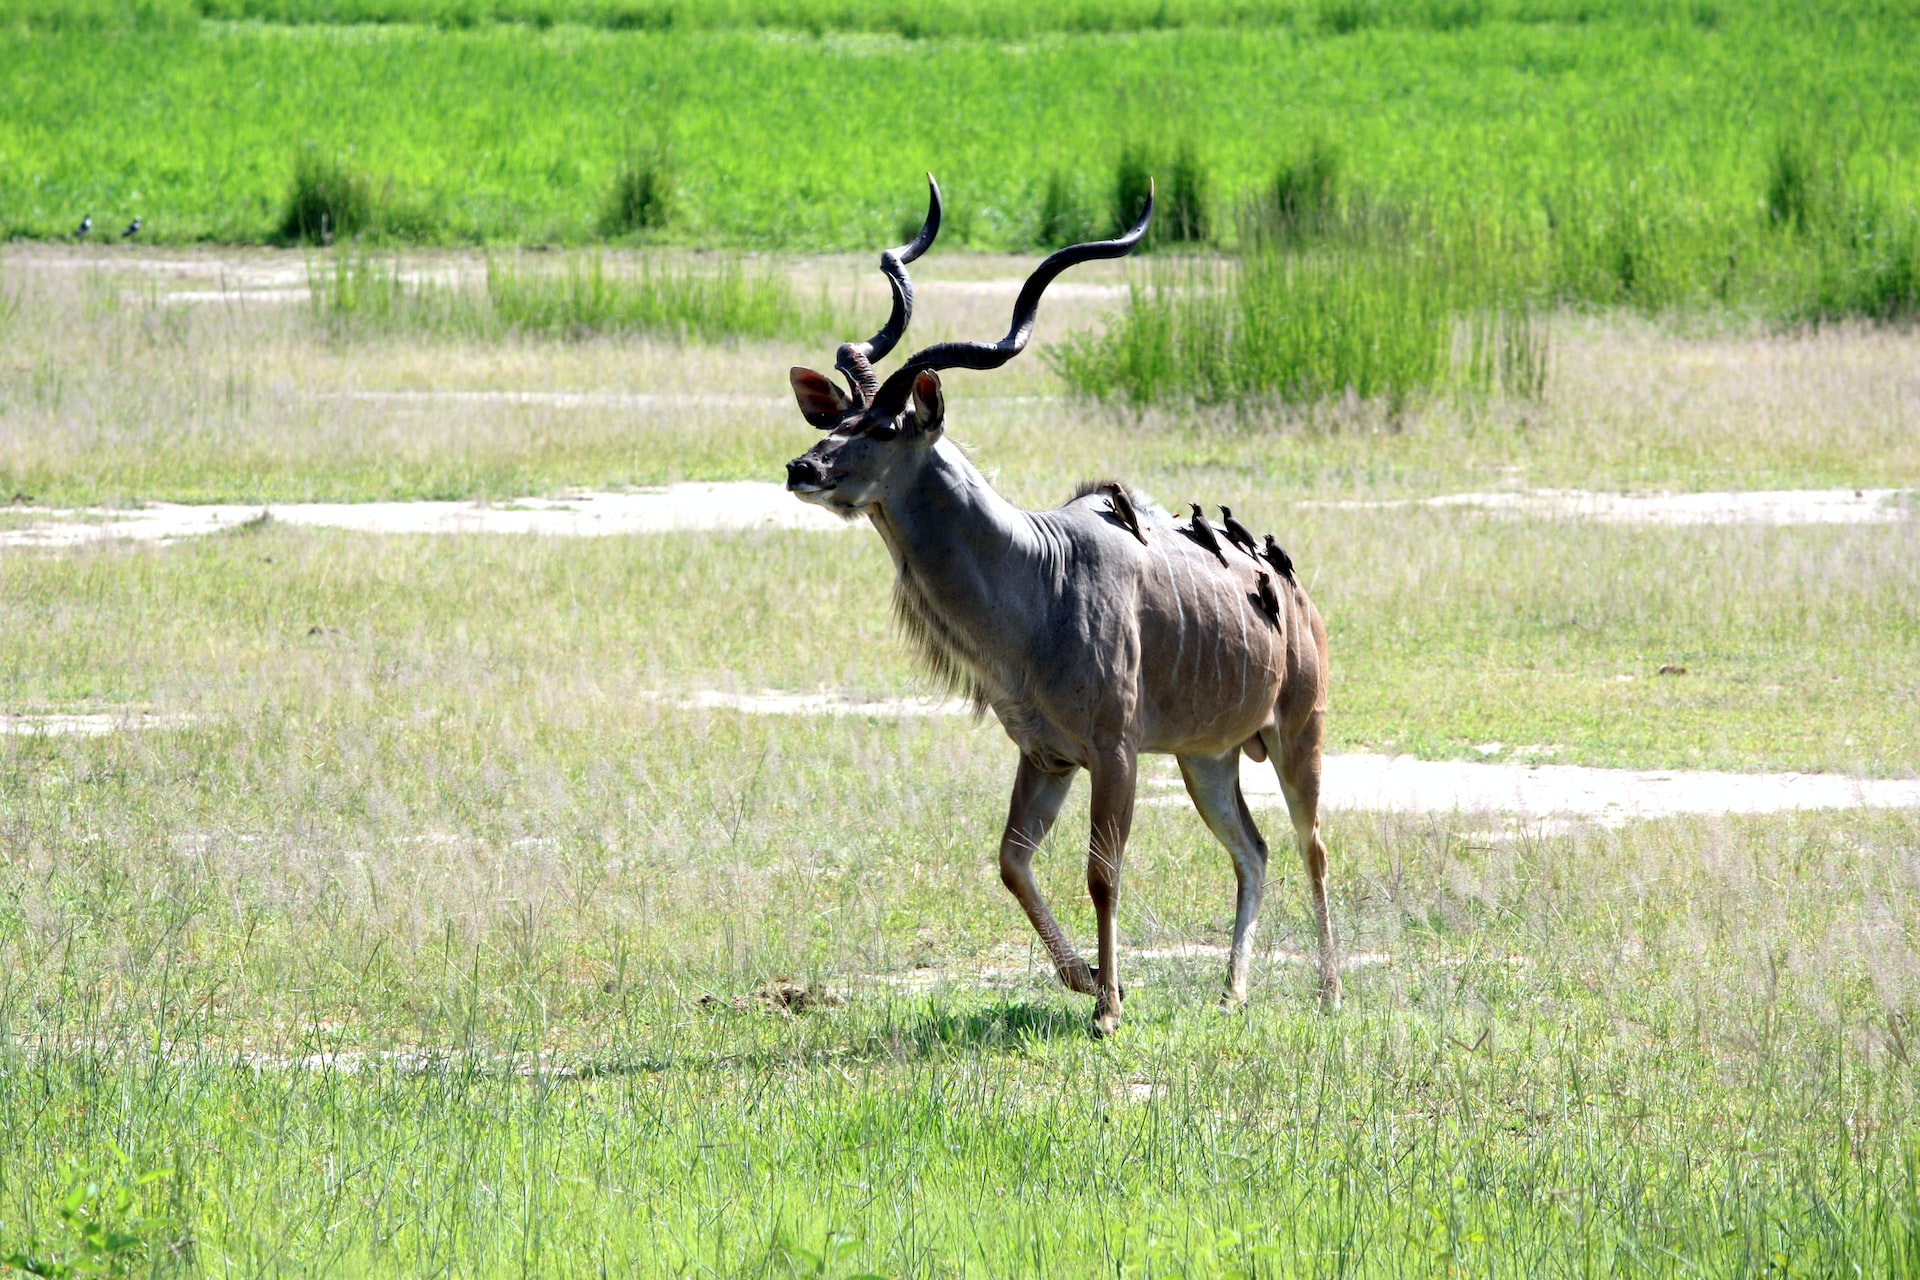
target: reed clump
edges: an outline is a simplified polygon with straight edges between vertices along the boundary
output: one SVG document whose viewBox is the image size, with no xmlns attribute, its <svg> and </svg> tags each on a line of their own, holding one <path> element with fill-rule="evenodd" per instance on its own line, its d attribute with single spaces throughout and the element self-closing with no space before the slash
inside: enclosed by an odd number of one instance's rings
<svg viewBox="0 0 1920 1280">
<path fill-rule="evenodd" d="M 623 260 L 596 253 L 569 256 L 556 263 L 535 264 L 519 254 L 489 257 L 483 282 L 450 283 L 409 275 L 398 256 L 344 246 L 309 269 L 312 314 L 325 331 L 340 338 L 363 332 L 402 332 L 489 339 L 523 336 L 574 340 L 606 336 L 642 336 L 701 342 L 816 336 L 834 331 L 836 314 L 824 300 L 809 305 L 780 273 L 732 257 L 713 263 L 677 263 L 651 257 Z"/>
</svg>

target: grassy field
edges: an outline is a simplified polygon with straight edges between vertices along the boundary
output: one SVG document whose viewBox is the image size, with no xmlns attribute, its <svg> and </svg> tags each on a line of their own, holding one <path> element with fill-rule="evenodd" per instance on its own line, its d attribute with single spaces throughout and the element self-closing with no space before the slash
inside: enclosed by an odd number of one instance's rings
<svg viewBox="0 0 1920 1280">
<path fill-rule="evenodd" d="M 1719 257 L 1768 220 L 1769 168 L 1783 143 L 1800 148 L 1799 190 L 1817 197 L 1835 187 L 1878 208 L 1912 208 L 1920 25 L 1901 7 L 1865 3 L 1816 13 L 1791 5 L 1456 6 L 1458 21 L 1431 20 L 1435 6 L 1318 6 L 1313 10 L 1201 4 L 1153 9 L 1178 20 L 1166 29 L 1091 31 L 1092 19 L 1004 40 L 990 16 L 1032 6 L 954 6 L 958 34 L 916 40 L 890 33 L 884 5 L 723 8 L 704 30 L 613 31 L 587 26 L 345 26 L 190 20 L 141 28 L 137 14 L 25 5 L 0 36 L 10 110 L 0 125 L 0 225 L 16 236 L 62 237 L 90 211 L 108 236 L 139 213 L 149 239 L 259 240 L 280 227 L 295 170 L 310 151 L 361 174 L 401 235 L 440 240 L 577 241 L 599 237 L 617 177 L 637 154 L 670 169 L 674 212 L 660 236 L 691 243 L 864 249 L 892 238 L 919 206 L 918 173 L 933 168 L 951 192 L 949 242 L 997 249 L 1034 243 L 1053 180 L 1103 223 L 1117 161 L 1129 147 L 1160 163 L 1191 146 L 1222 234 L 1232 237 L 1232 209 L 1318 140 L 1338 150 L 1347 179 L 1377 200 L 1587 227 L 1603 247 L 1630 233 L 1646 270 L 1712 241 Z M 1124 29 L 1144 7 L 1100 5 Z M 300 6 L 281 17 L 325 17 L 330 10 Z"/>
<path fill-rule="evenodd" d="M 1244 1014 L 1214 1012 L 1232 869 L 1185 802 L 1139 810 L 1121 910 L 1129 1020 L 1117 1039 L 1088 1039 L 1085 1003 L 1055 989 L 991 863 L 1013 750 L 991 721 L 695 713 L 657 695 L 704 688 L 925 692 L 886 615 L 887 557 L 868 530 L 586 539 L 377 537 L 263 524 L 184 544 L 0 553 L 0 711 L 151 710 L 165 727 L 97 736 L 0 735 L 0 1268 L 57 1275 L 1404 1276 L 1920 1275 L 1920 814 L 1850 811 L 1584 825 L 1343 810 L 1328 819 L 1348 1000 L 1338 1018 L 1314 1013 L 1306 894 L 1284 853 Z M 1492 518 L 1459 508 L 1314 506 L 1516 485 L 1672 488 L 1917 485 L 1914 334 L 1846 326 L 1792 334 L 1558 314 L 1544 396 L 1441 397 L 1395 419 L 1367 403 L 1277 414 L 1121 412 L 1074 400 L 1034 354 L 991 379 L 952 379 L 951 427 L 1023 502 L 1057 502 L 1075 477 L 1120 472 L 1168 500 L 1224 500 L 1284 536 L 1332 627 L 1335 745 L 1461 759 L 1492 739 L 1573 764 L 1920 772 L 1920 526 L 1647 528 Z M 0 487 L 38 502 L 534 495 L 671 478 L 769 478 L 810 439 L 782 389 L 787 364 L 828 360 L 824 338 L 700 341 L 338 323 L 308 302 L 301 255 L 14 250 L 0 282 Z M 916 339 L 992 331 L 1019 263 L 961 257 L 927 265 Z M 1070 932 L 1086 939 L 1081 787 L 1038 869 Z M 362 391 L 654 393 L 655 407 L 354 399 Z M 780 263 L 796 299 L 857 274 L 856 314 L 878 310 L 866 258 Z M 1113 293 L 1063 294 L 1039 341 L 1097 322 Z M 485 283 L 486 259 L 432 254 L 401 265 Z M 1146 794 L 1178 796 L 1168 765 L 1155 761 Z"/>
</svg>

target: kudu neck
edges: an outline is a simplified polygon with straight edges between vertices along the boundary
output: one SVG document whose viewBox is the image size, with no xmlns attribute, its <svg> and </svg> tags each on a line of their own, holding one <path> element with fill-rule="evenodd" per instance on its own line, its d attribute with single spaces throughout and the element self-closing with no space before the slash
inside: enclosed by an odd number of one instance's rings
<svg viewBox="0 0 1920 1280">
<path fill-rule="evenodd" d="M 911 625 L 934 652 L 936 665 L 968 672 L 990 700 L 1011 691 L 1012 682 L 1005 656 L 1026 650 L 1038 618 L 1034 604 L 1059 577 L 1058 564 L 1050 561 L 1049 542 L 1033 516 L 1001 497 L 958 448 L 943 439 L 936 446 L 918 475 L 895 499 L 874 509 L 872 519 L 894 559 L 898 576 L 898 599 Z"/>
<path fill-rule="evenodd" d="M 872 520 L 897 559 L 921 571 L 932 571 L 955 560 L 985 555 L 997 560 L 1017 551 L 1030 529 L 1028 514 L 999 495 L 958 446 L 943 438 L 937 442 L 912 482 L 896 497 L 876 507 Z"/>
</svg>

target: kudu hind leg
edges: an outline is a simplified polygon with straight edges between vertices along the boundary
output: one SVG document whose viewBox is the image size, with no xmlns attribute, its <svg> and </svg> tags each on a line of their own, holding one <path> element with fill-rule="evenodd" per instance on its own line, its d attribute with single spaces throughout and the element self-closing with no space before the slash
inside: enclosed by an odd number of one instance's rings
<svg viewBox="0 0 1920 1280">
<path fill-rule="evenodd" d="M 1244 802 L 1239 783 L 1239 748 L 1235 749 L 1219 757 L 1181 756 L 1177 758 L 1189 794 L 1205 824 L 1233 858 L 1237 879 L 1236 911 L 1223 1006 L 1244 1003 L 1251 944 L 1266 886 L 1269 849 Z"/>
<path fill-rule="evenodd" d="M 1092 826 L 1086 879 L 1098 926 L 1098 969 L 1095 974 L 1095 1034 L 1103 1036 L 1116 1031 L 1120 1023 L 1123 997 L 1118 977 L 1117 950 L 1117 909 L 1121 870 L 1135 805 L 1138 753 L 1125 745 L 1096 756 L 1090 768 Z"/>
<path fill-rule="evenodd" d="M 1046 773 L 1022 756 L 1017 771 L 999 854 L 1002 881 L 1024 910 L 1050 956 L 1060 981 L 1075 993 L 1096 995 L 1093 976 L 1085 960 L 1075 951 L 1056 922 L 1033 877 L 1031 865 L 1034 854 L 1044 840 L 1070 790 L 1074 772 Z"/>
<path fill-rule="evenodd" d="M 1309 883 L 1309 893 L 1316 921 L 1321 1002 L 1328 1010 L 1338 1010 L 1342 997 L 1338 959 L 1326 889 L 1328 854 L 1319 832 L 1318 808 L 1320 793 L 1323 724 L 1319 712 L 1314 713 L 1305 728 L 1289 742 L 1283 742 L 1275 729 L 1263 730 L 1262 734 L 1286 800 Z"/>
</svg>

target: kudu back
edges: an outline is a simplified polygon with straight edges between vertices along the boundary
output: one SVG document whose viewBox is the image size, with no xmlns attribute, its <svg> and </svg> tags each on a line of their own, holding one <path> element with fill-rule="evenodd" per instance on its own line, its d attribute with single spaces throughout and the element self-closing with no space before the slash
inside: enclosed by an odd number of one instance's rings
<svg viewBox="0 0 1920 1280">
<path fill-rule="evenodd" d="M 847 387 L 800 366 L 790 376 L 802 415 L 826 437 L 787 466 L 789 491 L 844 518 L 868 517 L 893 557 L 897 614 L 935 672 L 994 713 L 1020 752 L 1000 854 L 1000 874 L 1042 939 L 1065 986 L 1095 997 L 1095 1033 L 1117 1029 L 1123 1004 L 1114 948 L 1120 872 L 1133 814 L 1140 753 L 1172 753 L 1200 816 L 1233 857 L 1239 887 L 1224 1003 L 1244 1001 L 1250 944 L 1267 881 L 1268 848 L 1241 794 L 1238 758 L 1271 759 L 1279 777 L 1306 869 L 1317 926 L 1321 1000 L 1337 1008 L 1341 984 L 1326 893 L 1327 856 L 1317 825 L 1328 670 L 1325 625 L 1275 543 L 1268 558 L 1221 538 L 1200 514 L 1183 526 L 1116 482 L 1089 486 L 1060 508 L 1032 513 L 1006 502 L 945 433 L 940 369 L 995 369 L 1025 348 L 1045 287 L 1077 262 L 1123 256 L 1139 243 L 1152 216 L 1152 194 L 1135 226 L 1118 239 L 1072 246 L 1051 256 L 1024 282 L 1007 336 L 997 343 L 951 342 L 922 349 L 881 382 L 873 368 L 898 342 L 911 318 L 914 294 L 905 268 L 931 244 L 940 226 L 940 192 L 929 176 L 929 211 L 919 237 L 880 258 L 894 295 L 890 320 L 872 340 L 840 347 L 836 363 Z M 1091 776 L 1091 835 L 1086 879 L 1098 922 L 1097 967 L 1089 967 L 1061 931 L 1032 877 L 1031 862 L 1081 768 Z"/>
</svg>

